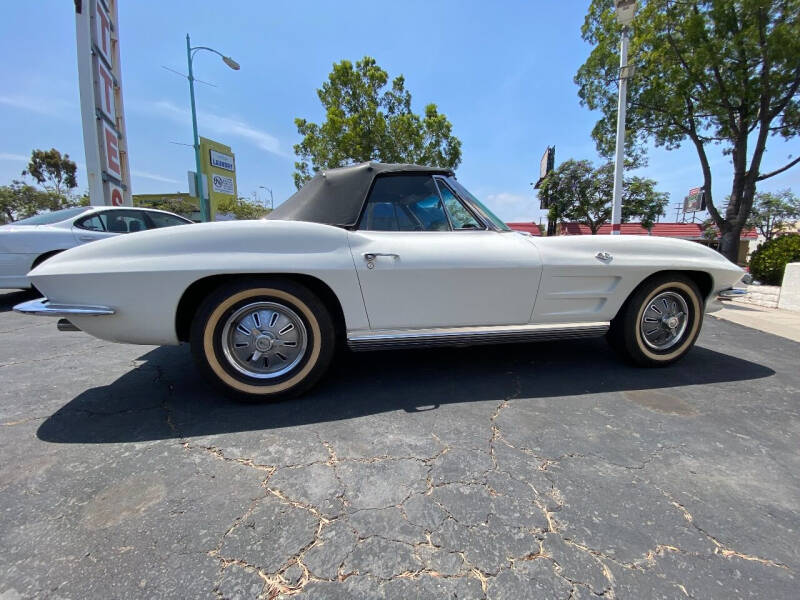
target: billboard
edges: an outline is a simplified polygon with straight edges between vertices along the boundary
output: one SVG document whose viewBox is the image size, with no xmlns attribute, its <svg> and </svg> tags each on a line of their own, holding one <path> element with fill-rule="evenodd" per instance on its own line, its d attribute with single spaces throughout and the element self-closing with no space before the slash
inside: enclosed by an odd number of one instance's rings
<svg viewBox="0 0 800 600">
<path fill-rule="evenodd" d="M 546 175 L 554 169 L 555 146 L 548 146 L 545 151 L 540 161 L 539 177 L 533 188 L 538 189 Z"/>
<path fill-rule="evenodd" d="M 117 0 L 75 0 L 77 54 L 80 100 L 90 202 L 94 205 L 131 205 L 130 176 L 122 91 L 117 8 Z"/>
<path fill-rule="evenodd" d="M 688 196 L 684 199 L 683 212 L 698 212 L 706 210 L 706 206 L 703 188 L 699 187 L 690 189 Z"/>
<path fill-rule="evenodd" d="M 237 191 L 235 165 L 235 155 L 229 146 L 201 136 L 200 141 L 200 149 L 202 160 L 202 168 L 206 184 L 204 188 L 208 190 L 211 220 L 213 220 L 216 213 L 218 204 L 222 200 L 237 197 Z"/>
</svg>

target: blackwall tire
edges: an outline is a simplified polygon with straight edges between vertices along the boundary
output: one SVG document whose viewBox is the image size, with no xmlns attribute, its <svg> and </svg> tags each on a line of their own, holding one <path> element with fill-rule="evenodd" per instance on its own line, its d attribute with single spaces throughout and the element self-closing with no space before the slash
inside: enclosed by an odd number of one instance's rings
<svg viewBox="0 0 800 600">
<path fill-rule="evenodd" d="M 245 402 L 275 402 L 300 395 L 315 385 L 328 369 L 335 350 L 335 333 L 330 313 L 318 297 L 305 287 L 293 281 L 253 278 L 225 285 L 212 292 L 200 305 L 192 322 L 190 337 L 191 350 L 198 368 L 209 381 L 228 396 Z"/>
<path fill-rule="evenodd" d="M 666 366 L 680 360 L 695 344 L 702 325 L 704 310 L 704 301 L 696 284 L 688 277 L 674 273 L 654 277 L 642 284 L 631 296 L 611 323 L 608 339 L 613 348 L 636 365 L 648 367 Z"/>
</svg>

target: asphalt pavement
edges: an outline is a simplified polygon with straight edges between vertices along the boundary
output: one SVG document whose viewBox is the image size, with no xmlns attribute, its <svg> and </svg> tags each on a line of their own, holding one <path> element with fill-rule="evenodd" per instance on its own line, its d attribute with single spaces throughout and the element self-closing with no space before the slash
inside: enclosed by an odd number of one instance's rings
<svg viewBox="0 0 800 600">
<path fill-rule="evenodd" d="M 800 343 L 708 317 L 697 347 L 681 362 L 665 369 L 643 370 L 622 364 L 601 340 L 340 355 L 324 382 L 305 398 L 274 405 L 240 405 L 218 396 L 199 377 L 186 347 L 150 347 L 110 344 L 79 333 L 58 333 L 54 320 L 13 314 L 9 308 L 30 294 L 0 293 L 0 598 L 321 598 L 654 599 L 798 598 L 800 579 Z"/>
</svg>

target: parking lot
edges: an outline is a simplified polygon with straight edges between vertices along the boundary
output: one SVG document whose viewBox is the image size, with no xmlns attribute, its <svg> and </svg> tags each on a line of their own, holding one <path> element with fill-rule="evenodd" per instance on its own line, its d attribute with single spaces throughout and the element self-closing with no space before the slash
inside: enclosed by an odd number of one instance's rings
<svg viewBox="0 0 800 600">
<path fill-rule="evenodd" d="M 303 399 L 274 405 L 241 405 L 218 396 L 197 376 L 187 347 L 144 347 L 106 343 L 79 333 L 59 333 L 54 320 L 14 315 L 10 307 L 32 295 L 0 292 L 0 491 L 0 599 L 25 598 L 403 598 L 797 598 L 800 559 L 800 344 L 709 317 L 697 347 L 679 364 L 662 370 L 641 370 L 619 363 L 602 340 L 341 355 L 324 383 Z"/>
</svg>

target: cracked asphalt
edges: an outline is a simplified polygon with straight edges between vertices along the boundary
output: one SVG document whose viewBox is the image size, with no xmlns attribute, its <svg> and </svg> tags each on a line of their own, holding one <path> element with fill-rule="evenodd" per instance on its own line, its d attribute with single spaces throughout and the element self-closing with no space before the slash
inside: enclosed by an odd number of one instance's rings
<svg viewBox="0 0 800 600">
<path fill-rule="evenodd" d="M 698 345 L 682 363 L 660 370 L 640 370 L 620 363 L 601 340 L 490 347 L 341 355 L 323 385 L 302 399 L 276 405 L 240 405 L 217 396 L 197 375 L 186 347 L 146 347 L 109 344 L 78 333 L 57 333 L 54 320 L 12 314 L 9 307 L 31 295 L 0 292 L 0 598 L 321 598 L 652 599 L 798 598 L 800 563 L 800 344 L 709 317 Z"/>
</svg>

